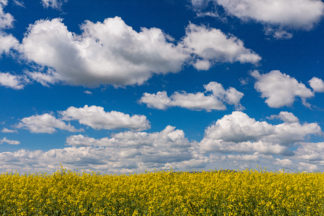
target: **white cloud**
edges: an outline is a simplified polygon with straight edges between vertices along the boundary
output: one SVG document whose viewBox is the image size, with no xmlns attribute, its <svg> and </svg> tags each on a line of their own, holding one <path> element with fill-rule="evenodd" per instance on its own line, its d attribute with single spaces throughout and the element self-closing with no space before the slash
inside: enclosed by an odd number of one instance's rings
<svg viewBox="0 0 324 216">
<path fill-rule="evenodd" d="M 166 91 L 160 91 L 155 94 L 145 93 L 144 93 L 139 102 L 142 103 L 144 103 L 149 107 L 163 110 L 169 107 L 171 103 L 171 99 L 168 96 Z"/>
<path fill-rule="evenodd" d="M 63 121 L 59 119 L 56 119 L 53 115 L 49 114 L 45 113 L 47 114 L 40 115 L 36 115 L 24 118 L 23 118 L 17 126 L 17 128 L 23 128 L 33 133 L 51 133 L 49 134 L 56 132 L 56 129 L 64 130 L 72 132 L 80 131 L 76 129 L 72 126 L 73 125 L 67 124 Z"/>
<path fill-rule="evenodd" d="M 3 137 L 0 141 L 0 144 L 2 144 L 6 143 L 12 145 L 19 145 L 20 143 L 20 141 L 7 139 L 5 136 L 4 139 Z"/>
<path fill-rule="evenodd" d="M 214 95 L 204 95 L 206 94 L 200 92 L 196 93 L 176 92 L 171 96 L 171 102 L 169 106 L 176 106 L 194 110 L 202 110 L 204 109 L 208 111 L 215 110 L 224 110 L 227 108 L 226 107 L 218 98 L 213 96 Z M 145 97 L 144 97 L 142 101 L 144 101 Z M 151 106 L 155 106 L 152 103 Z"/>
<path fill-rule="evenodd" d="M 293 34 L 281 28 L 277 29 L 279 28 L 267 27 L 265 29 L 265 33 L 266 35 L 270 35 L 274 37 L 276 39 L 291 39 L 293 36 Z"/>
<path fill-rule="evenodd" d="M 223 7 L 228 14 L 236 17 L 243 20 L 253 20 L 261 23 L 280 26 L 285 27 L 293 28 L 310 29 L 322 18 L 324 11 L 324 3 L 319 0 L 192 0 L 192 5 L 198 9 L 206 6 L 209 2 L 213 2 Z"/>
<path fill-rule="evenodd" d="M 292 33 L 290 33 L 284 30 L 280 30 L 279 32 L 278 30 L 274 32 L 273 37 L 277 39 L 291 39 L 293 37 Z"/>
<path fill-rule="evenodd" d="M 66 0 L 41 0 L 43 7 L 47 8 L 60 9 L 61 9 L 61 8 L 63 4 L 64 3 L 68 1 Z"/>
<path fill-rule="evenodd" d="M 309 83 L 312 88 L 314 91 L 315 92 L 324 92 L 324 83 L 322 79 L 315 77 L 313 77 L 310 81 L 309 79 Z"/>
<path fill-rule="evenodd" d="M 95 129 L 107 129 L 107 130 L 124 128 L 136 130 L 144 130 L 150 128 L 150 124 L 145 115 L 135 115 L 131 116 L 117 111 L 105 112 L 103 107 L 97 106 L 89 106 L 85 105 L 83 108 L 69 107 L 66 111 L 62 111 L 61 114 L 64 120 L 77 120 L 81 124 L 89 126 Z"/>
<path fill-rule="evenodd" d="M 194 66 L 199 70 L 208 70 L 213 63 L 218 62 L 227 62 L 256 63 L 260 61 L 261 57 L 249 49 L 245 48 L 243 42 L 234 36 L 224 34 L 223 32 L 217 29 L 213 28 L 208 28 L 204 26 L 198 26 L 190 23 L 186 29 L 186 35 L 183 40 L 183 46 L 196 56 L 196 61 L 195 59 Z"/>
<path fill-rule="evenodd" d="M 24 2 L 19 0 L 13 0 L 14 4 L 20 7 L 26 8 L 25 7 Z"/>
<path fill-rule="evenodd" d="M 206 11 L 206 9 L 211 2 L 221 7 L 225 10 L 225 14 L 236 17 L 244 21 L 253 21 L 261 23 L 265 25 L 265 33 L 272 36 L 277 39 L 288 39 L 292 38 L 292 34 L 286 31 L 292 29 L 299 29 L 310 30 L 320 21 L 324 13 L 324 3 L 320 0 L 191 0 L 193 7 L 198 15 L 204 11 L 204 13 L 218 14 L 218 8 L 216 7 L 215 11 Z"/>
<path fill-rule="evenodd" d="M 0 32 L 0 56 L 3 53 L 7 54 L 13 49 L 18 49 L 19 43 L 17 39 L 11 35 L 8 35 Z"/>
<path fill-rule="evenodd" d="M 212 92 L 214 96 L 227 103 L 233 105 L 239 105 L 241 99 L 244 95 L 243 93 L 236 90 L 235 88 L 231 87 L 229 89 L 225 90 L 221 84 L 216 82 L 210 82 L 209 84 L 205 85 L 204 84 L 204 88 L 208 91 Z"/>
<path fill-rule="evenodd" d="M 161 91 L 156 93 L 157 94 L 144 93 L 141 99 L 140 98 L 140 103 L 145 103 L 148 107 L 160 109 L 165 109 L 169 107 L 173 107 L 177 106 L 193 110 L 204 110 L 208 111 L 215 110 L 226 110 L 224 103 L 226 103 L 240 107 L 240 101 L 244 94 L 231 87 L 229 89 L 225 90 L 221 84 L 216 82 L 211 82 L 204 86 L 206 92 L 189 93 L 183 92 L 175 92 L 169 97 L 165 91 Z"/>
<path fill-rule="evenodd" d="M 316 123 L 309 123 L 301 124 L 298 122 L 287 122 L 287 121 L 277 125 L 273 125 L 263 121 L 257 121 L 251 118 L 243 112 L 237 111 L 230 115 L 226 115 L 215 123 L 206 129 L 204 138 L 200 143 L 201 150 L 206 153 L 223 152 L 232 152 L 243 153 L 256 152 L 266 154 L 281 154 L 285 155 L 290 154 L 289 147 L 295 145 L 299 142 L 303 141 L 307 135 L 316 134 L 321 134 L 321 127 Z"/>
<path fill-rule="evenodd" d="M 228 14 L 232 15 L 244 20 L 254 20 L 262 23 L 283 26 L 287 26 L 293 28 L 298 28 L 309 29 L 321 19 L 323 15 L 324 11 L 324 3 L 319 0 L 216 0 L 216 2 L 224 8 Z"/>
<path fill-rule="evenodd" d="M 40 65 L 47 66 L 54 69 L 55 74 L 47 74 L 56 81 L 58 79 L 66 83 L 74 85 L 97 86 L 101 84 L 126 85 L 141 84 L 148 79 L 154 74 L 163 74 L 180 71 L 184 62 L 189 56 L 185 53 L 181 47 L 175 45 L 169 41 L 170 37 L 157 28 L 143 28 L 138 32 L 128 25 L 119 17 L 105 19 L 103 22 L 94 23 L 87 20 L 81 27 L 83 33 L 79 35 L 68 31 L 67 27 L 63 24 L 61 19 L 45 20 L 40 20 L 30 26 L 24 39 L 23 39 L 21 52 L 23 52 L 25 58 Z"/>
<path fill-rule="evenodd" d="M 192 5 L 197 8 L 205 7 L 206 5 L 210 0 L 191 0 Z"/>
<path fill-rule="evenodd" d="M 211 62 L 207 60 L 198 60 L 192 65 L 198 70 L 209 70 L 211 66 Z"/>
<path fill-rule="evenodd" d="M 254 161 L 259 159 L 260 155 L 260 154 L 256 152 L 257 153 L 252 154 L 236 155 L 227 155 L 226 158 L 233 160 L 249 161 Z"/>
<path fill-rule="evenodd" d="M 252 76 L 258 81 L 255 84 L 255 89 L 260 92 L 262 98 L 266 98 L 266 102 L 269 107 L 275 108 L 279 108 L 279 107 L 292 105 L 294 102 L 296 97 L 300 97 L 305 105 L 307 104 L 306 99 L 314 96 L 314 93 L 303 84 L 299 82 L 294 78 L 277 70 L 274 70 L 266 74 L 261 74 L 257 71 L 252 72 Z"/>
<path fill-rule="evenodd" d="M 150 123 L 144 115 L 136 115 L 130 116 L 130 115 L 115 111 L 107 112 L 104 111 L 103 107 L 97 106 L 89 106 L 85 105 L 85 106 L 81 108 L 71 107 L 64 111 L 59 112 L 63 119 L 58 119 L 51 114 L 46 113 L 42 115 L 35 115 L 28 117 L 22 119 L 16 127 L 19 128 L 23 128 L 33 133 L 54 133 L 57 129 L 64 130 L 72 132 L 83 131 L 82 129 L 77 129 L 70 124 L 63 121 L 68 121 L 77 120 L 81 124 L 86 125 L 92 128 L 97 129 L 123 129 L 123 128 L 135 130 L 145 130 L 150 128 Z"/>
<path fill-rule="evenodd" d="M 292 164 L 293 166 L 293 164 L 292 160 L 288 159 L 281 159 L 277 158 L 276 160 L 276 164 L 281 165 L 283 167 L 290 167 Z"/>
<path fill-rule="evenodd" d="M 4 9 L 5 6 L 7 6 L 8 2 L 7 0 L 1 0 L 0 3 L 0 29 L 11 28 L 13 27 L 14 17 L 9 13 L 5 13 L 3 9 Z"/>
<path fill-rule="evenodd" d="M 285 122 L 291 123 L 298 122 L 299 120 L 294 114 L 289 112 L 283 111 L 278 114 L 280 115 L 272 115 L 268 118 L 271 119 L 279 119 Z"/>
<path fill-rule="evenodd" d="M 90 91 L 89 90 L 85 90 L 84 93 L 88 95 L 91 95 L 94 94 Z"/>
<path fill-rule="evenodd" d="M 9 73 L 1 73 L 0 71 L 0 86 L 4 86 L 5 87 L 14 89 L 19 90 L 24 88 L 26 82 L 28 82 L 23 76 L 13 75 Z"/>
<path fill-rule="evenodd" d="M 198 11 L 196 15 L 198 16 L 196 17 L 214 17 L 221 18 L 217 12 L 209 12 L 211 11 L 207 12 L 200 12 Z"/>
<path fill-rule="evenodd" d="M 16 133 L 17 131 L 12 129 L 4 128 L 0 131 L 3 133 Z"/>
</svg>

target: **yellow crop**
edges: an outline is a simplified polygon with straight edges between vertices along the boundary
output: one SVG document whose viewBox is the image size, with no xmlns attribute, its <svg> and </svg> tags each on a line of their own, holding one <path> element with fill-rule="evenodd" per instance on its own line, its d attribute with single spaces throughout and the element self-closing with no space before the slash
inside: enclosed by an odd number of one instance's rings
<svg viewBox="0 0 324 216">
<path fill-rule="evenodd" d="M 33 175 L 0 174 L 0 215 L 120 215 L 263 215 L 308 215 L 313 216 L 324 215 L 324 173 L 277 173 L 253 171 L 236 172 L 232 171 L 219 171 L 191 173 L 187 172 L 163 172 L 128 175 L 107 175 L 79 173 L 62 170 L 50 175 L 41 174 Z"/>
</svg>

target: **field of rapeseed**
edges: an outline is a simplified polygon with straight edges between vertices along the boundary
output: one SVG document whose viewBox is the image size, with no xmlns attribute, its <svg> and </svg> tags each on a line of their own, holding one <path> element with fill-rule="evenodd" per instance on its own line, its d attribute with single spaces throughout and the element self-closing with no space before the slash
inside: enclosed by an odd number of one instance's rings
<svg viewBox="0 0 324 216">
<path fill-rule="evenodd" d="M 186 172 L 163 172 L 116 176 L 118 175 L 83 174 L 62 170 L 50 175 L 34 175 L 0 174 L 0 215 L 141 215 L 311 215 L 324 215 L 324 173 L 300 173 L 296 174 L 249 171 L 238 172 L 222 171 L 192 173 Z"/>
</svg>

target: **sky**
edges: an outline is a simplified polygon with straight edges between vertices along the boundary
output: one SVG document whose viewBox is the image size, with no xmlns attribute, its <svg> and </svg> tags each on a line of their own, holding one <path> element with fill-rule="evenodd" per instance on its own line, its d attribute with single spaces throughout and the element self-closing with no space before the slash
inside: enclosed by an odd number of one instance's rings
<svg viewBox="0 0 324 216">
<path fill-rule="evenodd" d="M 260 169 L 293 172 L 324 172 L 324 74 L 324 40 L 324 3 L 320 0 L 126 0 L 39 0 L 35 1 L 19 0 L 0 0 L 0 172 L 15 171 L 26 173 L 55 171 L 61 166 L 73 170 L 120 174 L 170 169 L 182 171 L 225 169 Z"/>
</svg>

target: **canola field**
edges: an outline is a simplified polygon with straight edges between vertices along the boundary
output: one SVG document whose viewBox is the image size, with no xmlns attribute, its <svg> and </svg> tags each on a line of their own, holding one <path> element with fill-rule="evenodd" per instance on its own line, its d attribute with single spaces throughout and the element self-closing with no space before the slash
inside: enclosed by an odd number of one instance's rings
<svg viewBox="0 0 324 216">
<path fill-rule="evenodd" d="M 275 173 L 259 171 L 244 171 L 240 172 L 228 171 L 216 171 L 192 173 L 188 172 L 162 172 L 127 175 L 103 175 L 94 173 L 90 174 L 61 170 L 53 174 L 22 175 L 16 174 L 0 174 L 0 215 L 113 215 L 255 215 L 308 215 L 313 216 L 324 215 L 324 173 Z"/>
</svg>

